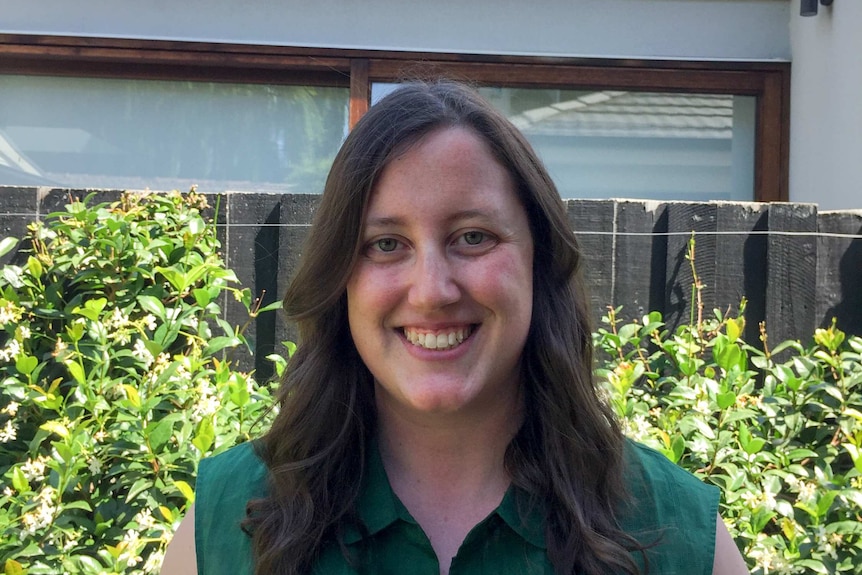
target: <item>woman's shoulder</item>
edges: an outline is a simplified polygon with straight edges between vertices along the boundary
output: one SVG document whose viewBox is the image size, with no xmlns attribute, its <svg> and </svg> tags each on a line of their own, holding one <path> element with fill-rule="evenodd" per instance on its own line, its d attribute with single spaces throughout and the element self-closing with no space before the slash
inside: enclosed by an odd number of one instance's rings
<svg viewBox="0 0 862 575">
<path fill-rule="evenodd" d="M 673 493 L 678 493 L 679 489 L 691 490 L 707 495 L 711 493 L 718 497 L 718 488 L 706 484 L 689 472 L 671 461 L 662 453 L 643 444 L 627 439 L 624 447 L 625 475 L 630 488 L 650 487 L 654 490 L 671 489 Z"/>
<path fill-rule="evenodd" d="M 243 470 L 248 471 L 257 468 L 265 468 L 265 464 L 260 458 L 257 452 L 255 442 L 249 441 L 232 447 L 216 455 L 205 458 L 201 460 L 199 469 L 205 473 L 210 473 L 229 472 L 239 470 Z"/>
<path fill-rule="evenodd" d="M 665 566 L 657 572 L 675 572 L 678 562 L 682 573 L 711 573 L 713 562 L 718 509 L 720 493 L 717 487 L 707 484 L 671 461 L 663 454 L 642 444 L 626 440 L 624 460 L 625 464 L 624 475 L 629 498 L 621 507 L 619 518 L 622 529 L 648 545 L 655 544 L 648 552 L 651 563 Z"/>
<path fill-rule="evenodd" d="M 246 507 L 249 500 L 265 496 L 267 491 L 267 467 L 258 455 L 252 442 L 247 442 L 231 448 L 217 455 L 206 458 L 200 462 L 195 491 L 195 544 L 198 572 L 210 574 L 239 574 L 252 572 L 250 540 L 242 528 L 246 515 Z"/>
<path fill-rule="evenodd" d="M 248 500 L 265 496 L 267 485 L 267 467 L 258 455 L 253 442 L 246 442 L 231 448 L 217 455 L 203 459 L 199 466 L 196 488 L 196 513 L 200 514 L 207 513 L 211 507 L 218 506 L 220 512 L 224 512 L 226 506 L 235 502 L 238 509 L 245 510 L 245 505 Z"/>
</svg>

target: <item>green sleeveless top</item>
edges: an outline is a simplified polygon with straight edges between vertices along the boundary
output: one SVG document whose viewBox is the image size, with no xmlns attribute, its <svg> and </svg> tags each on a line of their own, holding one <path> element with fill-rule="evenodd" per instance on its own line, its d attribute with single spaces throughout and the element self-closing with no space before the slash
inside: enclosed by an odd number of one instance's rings
<svg viewBox="0 0 862 575">
<path fill-rule="evenodd" d="M 712 574 L 719 489 L 703 483 L 656 452 L 635 442 L 626 442 L 626 480 L 632 499 L 620 512 L 621 527 L 644 543 L 658 542 L 647 551 L 650 575 L 708 575 Z M 312 575 L 439 575 L 439 565 L 428 538 L 391 489 L 378 452 L 370 449 L 368 471 L 356 509 L 367 530 L 346 530 L 344 543 L 353 561 L 347 562 L 337 541 L 325 547 Z M 252 575 L 253 565 L 250 538 L 240 529 L 248 500 L 265 496 L 267 489 L 267 469 L 248 442 L 201 462 L 197 480 L 195 510 L 195 540 L 199 575 Z M 498 508 L 470 531 L 450 566 L 450 575 L 554 575 L 546 550 L 542 507 L 529 504 L 529 495 L 511 486 Z M 632 554 L 643 570 L 640 552 Z"/>
</svg>

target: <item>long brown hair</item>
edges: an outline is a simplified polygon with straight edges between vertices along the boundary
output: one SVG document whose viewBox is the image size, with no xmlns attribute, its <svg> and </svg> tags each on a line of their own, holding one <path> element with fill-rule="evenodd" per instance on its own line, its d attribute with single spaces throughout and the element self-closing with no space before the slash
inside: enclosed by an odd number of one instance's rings
<svg viewBox="0 0 862 575">
<path fill-rule="evenodd" d="M 643 549 L 636 540 L 619 529 L 614 513 L 626 495 L 622 477 L 623 437 L 610 411 L 597 395 L 591 373 L 592 351 L 588 311 L 581 276 L 579 247 L 567 221 L 564 205 L 543 165 L 520 132 L 473 90 L 455 82 L 405 84 L 376 104 L 355 126 L 334 160 L 300 266 L 283 300 L 287 315 L 298 323 L 300 342 L 278 391 L 281 410 L 271 430 L 259 441 L 259 452 L 270 471 L 270 496 L 249 502 L 246 527 L 252 534 L 257 574 L 304 575 L 310 571 L 323 545 L 340 542 L 342 529 L 357 520 L 354 508 L 364 471 L 365 447 L 376 426 L 373 379 L 353 345 L 346 317 L 346 284 L 358 256 L 364 216 L 376 180 L 392 156 L 437 129 L 456 126 L 471 129 L 486 142 L 501 165 L 509 170 L 529 219 L 534 244 L 533 313 L 529 336 L 523 353 L 525 421 L 506 451 L 505 464 L 514 484 L 546 504 L 549 513 L 546 530 L 549 557 L 558 575 L 582 571 L 590 575 L 612 572 L 639 573 L 630 551 Z"/>
</svg>

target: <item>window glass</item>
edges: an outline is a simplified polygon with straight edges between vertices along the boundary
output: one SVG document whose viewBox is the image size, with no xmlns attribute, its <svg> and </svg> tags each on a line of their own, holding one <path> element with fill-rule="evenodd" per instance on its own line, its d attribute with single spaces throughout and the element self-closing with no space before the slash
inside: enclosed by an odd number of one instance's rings
<svg viewBox="0 0 862 575">
<path fill-rule="evenodd" d="M 544 162 L 564 198 L 632 198 L 666 200 L 754 200 L 755 97 L 730 95 L 658 93 L 608 90 L 569 90 L 490 87 L 479 90 L 522 130 Z M 394 87 L 390 83 L 373 86 L 372 100 L 378 99 Z"/>
<path fill-rule="evenodd" d="M 72 78 L 0 75 L 0 184 L 26 184 L 129 189 L 183 189 L 195 184 L 203 191 L 213 192 L 229 190 L 321 193 L 328 168 L 347 130 L 349 91 L 345 88 L 139 80 Z"/>
</svg>

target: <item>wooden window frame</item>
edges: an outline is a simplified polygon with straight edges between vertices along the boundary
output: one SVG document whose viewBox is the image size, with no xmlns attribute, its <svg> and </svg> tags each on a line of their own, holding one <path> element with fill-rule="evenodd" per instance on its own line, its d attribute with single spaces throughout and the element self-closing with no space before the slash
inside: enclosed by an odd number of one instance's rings
<svg viewBox="0 0 862 575">
<path fill-rule="evenodd" d="M 349 88 L 350 127 L 368 110 L 372 82 L 391 82 L 412 77 L 444 76 L 489 86 L 576 89 L 605 89 L 746 95 L 756 97 L 755 201 L 788 201 L 790 63 L 784 62 L 752 62 L 607 59 L 406 52 L 129 39 L 0 34 L 0 74 L 9 74 L 281 84 L 300 84 Z"/>
</svg>

